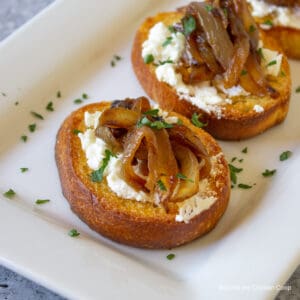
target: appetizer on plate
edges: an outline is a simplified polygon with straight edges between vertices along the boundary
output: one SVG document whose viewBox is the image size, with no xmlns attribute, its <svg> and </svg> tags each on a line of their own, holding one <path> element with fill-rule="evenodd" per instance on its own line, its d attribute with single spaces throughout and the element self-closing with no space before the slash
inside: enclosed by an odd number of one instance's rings
<svg viewBox="0 0 300 300">
<path fill-rule="evenodd" d="M 274 39 L 264 32 L 260 31 L 249 11 L 247 3 L 243 0 L 222 0 L 218 1 L 193 2 L 185 7 L 179 8 L 176 12 L 160 13 L 153 17 L 147 18 L 137 31 L 132 50 L 132 62 L 135 73 L 146 93 L 166 111 L 176 111 L 190 118 L 195 112 L 206 126 L 205 129 L 216 138 L 231 140 L 236 140 L 254 136 L 283 121 L 288 111 L 291 86 L 289 66 L 286 57 Z"/>
<path fill-rule="evenodd" d="M 264 30 L 268 36 L 271 36 L 278 41 L 288 57 L 298 59 L 300 59 L 300 0 L 246 0 L 250 5 L 250 9 L 255 21 L 259 24 L 260 28 Z"/>
<path fill-rule="evenodd" d="M 85 106 L 72 113 L 63 123 L 57 135 L 56 150 L 56 159 L 64 196 L 69 202 L 72 209 L 83 221 L 100 234 L 118 242 L 138 247 L 153 248 L 168 248 L 175 247 L 193 240 L 213 229 L 223 214 L 227 206 L 230 193 L 230 183 L 228 167 L 221 149 L 213 138 L 200 128 L 196 127 L 186 118 L 174 112 L 168 113 L 157 108 L 151 108 L 148 99 L 142 97 L 137 99 L 125 99 L 124 101 L 102 102 Z"/>
</svg>

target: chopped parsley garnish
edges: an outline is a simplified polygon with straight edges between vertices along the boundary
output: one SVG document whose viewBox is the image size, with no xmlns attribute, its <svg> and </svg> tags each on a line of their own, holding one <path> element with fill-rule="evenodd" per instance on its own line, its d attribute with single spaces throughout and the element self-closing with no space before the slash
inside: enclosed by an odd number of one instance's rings
<svg viewBox="0 0 300 300">
<path fill-rule="evenodd" d="M 80 133 L 81 133 L 83 132 L 77 129 L 73 129 L 73 134 L 78 135 Z"/>
<path fill-rule="evenodd" d="M 74 102 L 73 100 L 74 104 L 81 104 L 83 101 L 82 100 L 78 98 L 79 99 L 75 99 Z"/>
<path fill-rule="evenodd" d="M 154 116 L 152 117 L 157 117 L 158 115 L 159 109 L 152 109 L 150 110 L 149 110 L 143 113 L 145 115 Z"/>
<path fill-rule="evenodd" d="M 176 176 L 177 178 L 191 182 L 195 182 L 193 180 L 189 178 L 185 175 L 181 173 L 177 173 Z"/>
<path fill-rule="evenodd" d="M 151 128 L 156 129 L 171 128 L 173 127 L 173 125 L 168 123 L 164 121 L 158 120 L 153 122 L 149 120 L 146 116 L 145 116 L 141 118 L 137 124 L 138 129 L 139 128 L 143 126 L 147 126 Z"/>
<path fill-rule="evenodd" d="M 2 92 L 1 91 L 2 96 L 6 97 L 7 96 L 6 93 Z"/>
<path fill-rule="evenodd" d="M 295 91 L 296 93 L 300 93 L 300 86 L 298 86 Z"/>
<path fill-rule="evenodd" d="M 242 189 L 248 189 L 252 188 L 252 186 L 245 184 L 242 183 L 238 184 L 238 187 Z"/>
<path fill-rule="evenodd" d="M 57 91 L 56 97 L 59 98 L 61 98 L 61 91 Z"/>
<path fill-rule="evenodd" d="M 32 116 L 35 116 L 33 117 L 37 118 L 41 120 L 44 120 L 44 117 L 40 114 L 34 111 L 32 111 L 30 112 Z"/>
<path fill-rule="evenodd" d="M 113 68 L 116 64 L 116 62 L 121 60 L 122 59 L 121 56 L 117 55 L 114 55 L 112 60 L 111 61 L 111 65 Z"/>
<path fill-rule="evenodd" d="M 163 65 L 168 63 L 172 63 L 170 64 L 175 63 L 170 59 L 168 59 L 164 61 L 159 61 L 159 65 Z"/>
<path fill-rule="evenodd" d="M 158 186 L 161 191 L 166 191 L 167 190 L 164 184 L 161 180 L 158 180 L 157 183 Z"/>
<path fill-rule="evenodd" d="M 242 163 L 244 159 L 239 159 L 238 161 L 241 163 L 241 161 Z"/>
<path fill-rule="evenodd" d="M 114 60 L 111 61 L 111 66 L 114 67 L 115 67 L 116 64 Z"/>
<path fill-rule="evenodd" d="M 199 120 L 199 115 L 197 113 L 193 113 L 191 120 L 192 124 L 196 126 L 197 127 L 201 128 L 208 125 L 206 124 L 208 123 L 203 123 L 200 121 Z"/>
<path fill-rule="evenodd" d="M 230 177 L 233 184 L 236 184 L 237 182 L 237 176 L 236 174 L 241 172 L 242 171 L 244 170 L 242 168 L 238 168 L 232 165 L 233 164 L 228 164 L 230 172 Z"/>
<path fill-rule="evenodd" d="M 88 95 L 85 93 L 83 93 L 82 96 L 83 99 L 88 99 Z"/>
<path fill-rule="evenodd" d="M 256 31 L 256 29 L 254 25 L 250 25 L 249 28 L 249 32 L 252 33 Z"/>
<path fill-rule="evenodd" d="M 171 37 L 167 37 L 165 41 L 163 42 L 162 46 L 165 47 L 170 44 L 172 43 L 172 37 L 170 36 Z"/>
<path fill-rule="evenodd" d="M 248 147 L 245 147 L 241 152 L 246 154 L 247 152 L 248 154 Z"/>
<path fill-rule="evenodd" d="M 172 33 L 176 33 L 176 29 L 173 25 L 169 25 L 171 26 L 168 26 L 168 30 Z"/>
<path fill-rule="evenodd" d="M 36 124 L 35 123 L 33 124 L 28 125 L 28 128 L 30 132 L 34 132 L 36 129 Z"/>
<path fill-rule="evenodd" d="M 231 160 L 231 162 L 234 162 L 237 158 L 238 157 L 233 157 Z"/>
<path fill-rule="evenodd" d="M 7 198 L 13 198 L 16 194 L 14 190 L 10 189 L 4 193 L 2 194 Z"/>
<path fill-rule="evenodd" d="M 178 125 L 182 125 L 183 123 L 184 122 L 180 119 L 178 119 L 177 124 Z"/>
<path fill-rule="evenodd" d="M 46 107 L 46 110 L 51 111 L 51 112 L 54 111 L 53 104 L 53 102 L 49 102 Z"/>
<path fill-rule="evenodd" d="M 171 253 L 169 254 L 165 257 L 169 260 L 173 260 L 175 258 L 175 254 Z"/>
<path fill-rule="evenodd" d="M 19 102 L 17 101 L 13 104 L 15 104 L 15 106 L 19 105 Z"/>
<path fill-rule="evenodd" d="M 75 229 L 71 229 L 68 233 L 69 236 L 72 237 L 76 237 L 80 235 L 80 233 Z"/>
<path fill-rule="evenodd" d="M 117 55 L 114 55 L 114 59 L 118 61 L 122 59 L 121 56 Z"/>
<path fill-rule="evenodd" d="M 272 21 L 268 19 L 269 20 L 264 21 L 263 23 L 264 25 L 273 26 L 273 22 Z"/>
<path fill-rule="evenodd" d="M 243 69 L 241 72 L 241 76 L 243 76 L 247 74 L 248 73 L 247 70 Z"/>
<path fill-rule="evenodd" d="M 21 172 L 24 173 L 28 171 L 30 169 L 26 167 L 22 167 L 24 168 L 20 168 Z"/>
<path fill-rule="evenodd" d="M 275 60 L 270 61 L 267 65 L 267 67 L 277 64 L 277 61 Z"/>
<path fill-rule="evenodd" d="M 38 205 L 44 204 L 50 202 L 50 200 L 48 199 L 38 199 L 34 202 Z"/>
<path fill-rule="evenodd" d="M 283 151 L 285 152 L 281 153 L 279 158 L 281 162 L 282 161 L 287 160 L 290 156 L 291 158 L 292 152 L 288 150 L 289 151 Z"/>
<path fill-rule="evenodd" d="M 106 168 L 107 167 L 111 157 L 117 157 L 115 154 L 110 151 L 111 150 L 106 149 L 105 152 L 105 156 L 102 162 L 102 163 L 101 167 L 97 170 L 92 172 L 91 175 L 91 180 L 94 182 L 101 182 L 103 179 L 103 175 Z"/>
<path fill-rule="evenodd" d="M 196 28 L 196 21 L 194 17 L 192 16 L 188 16 L 183 19 L 183 24 L 184 34 L 185 36 L 189 36 Z"/>
<path fill-rule="evenodd" d="M 213 10 L 213 6 L 210 5 L 206 5 L 205 8 L 208 12 L 211 12 Z"/>
<path fill-rule="evenodd" d="M 25 142 L 29 139 L 28 138 L 26 135 L 22 135 L 21 138 L 22 141 Z"/>
<path fill-rule="evenodd" d="M 270 177 L 272 176 L 276 173 L 276 169 L 270 170 L 267 169 L 261 174 L 265 177 Z"/>
<path fill-rule="evenodd" d="M 263 59 L 265 59 L 265 57 L 264 57 L 262 48 L 259 48 L 257 51 L 258 55 Z"/>
<path fill-rule="evenodd" d="M 149 64 L 153 62 L 154 60 L 154 56 L 151 54 L 147 54 L 144 58 L 144 62 L 147 64 Z"/>
<path fill-rule="evenodd" d="M 283 77 L 287 76 L 286 75 L 286 73 L 282 70 L 281 69 L 280 75 Z M 299 93 L 300 91 L 300 86 L 299 88 Z"/>
</svg>

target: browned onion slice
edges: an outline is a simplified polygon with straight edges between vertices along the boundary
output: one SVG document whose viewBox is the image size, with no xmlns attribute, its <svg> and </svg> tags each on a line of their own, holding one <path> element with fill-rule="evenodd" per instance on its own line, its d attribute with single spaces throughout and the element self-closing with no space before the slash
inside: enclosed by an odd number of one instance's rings
<svg viewBox="0 0 300 300">
<path fill-rule="evenodd" d="M 176 191 L 174 198 L 171 199 L 171 201 L 177 202 L 191 197 L 197 193 L 199 189 L 199 164 L 197 159 L 194 153 L 188 148 L 175 143 L 172 144 L 172 145 L 175 156 L 179 164 L 180 168 L 180 173 L 187 177 L 184 181 L 184 179 L 179 182 L 179 186 Z"/>
<path fill-rule="evenodd" d="M 111 129 L 107 127 L 103 126 L 98 126 L 95 131 L 95 133 L 96 137 L 100 138 L 103 140 L 113 148 L 111 149 L 115 152 L 118 152 L 122 150 L 122 146 L 121 144 L 115 137 L 111 131 Z"/>
<path fill-rule="evenodd" d="M 106 126 L 112 128 L 128 128 L 133 126 L 138 122 L 140 115 L 138 112 L 124 108 L 120 107 L 114 107 L 116 108 L 111 108 L 104 111 L 101 115 L 99 120 L 99 124 L 102 126 Z"/>
</svg>

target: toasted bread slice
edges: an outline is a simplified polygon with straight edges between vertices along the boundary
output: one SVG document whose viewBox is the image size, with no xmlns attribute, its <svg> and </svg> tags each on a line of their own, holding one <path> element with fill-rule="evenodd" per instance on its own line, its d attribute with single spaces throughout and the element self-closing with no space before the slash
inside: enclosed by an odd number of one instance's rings
<svg viewBox="0 0 300 300">
<path fill-rule="evenodd" d="M 277 76 L 269 76 L 268 81 L 279 94 L 277 98 L 272 98 L 268 95 L 261 97 L 252 95 L 232 97 L 232 104 L 226 103 L 222 105 L 222 117 L 220 118 L 212 113 L 207 113 L 195 105 L 188 101 L 179 97 L 174 88 L 167 84 L 158 80 L 155 73 L 156 66 L 152 64 L 146 64 L 143 59 L 142 54 L 143 43 L 148 39 L 150 29 L 156 24 L 161 22 L 168 26 L 180 21 L 183 16 L 182 12 L 171 12 L 167 13 L 160 13 L 153 17 L 147 18 L 137 31 L 134 41 L 132 51 L 132 63 L 134 71 L 140 83 L 148 95 L 159 104 L 161 108 L 167 111 L 176 111 L 190 118 L 194 112 L 201 115 L 204 122 L 207 122 L 205 129 L 216 138 L 227 140 L 238 140 L 248 138 L 261 133 L 271 127 L 282 122 L 285 118 L 288 111 L 291 88 L 291 83 L 289 65 L 286 57 L 283 55 L 281 67 L 281 75 Z M 261 31 L 261 38 L 265 48 L 281 52 L 277 42 Z M 263 106 L 263 112 L 258 112 L 253 109 L 255 105 Z"/>
<path fill-rule="evenodd" d="M 88 166 L 84 151 L 82 149 L 80 138 L 74 133 L 74 129 L 85 131 L 84 112 L 102 111 L 110 107 L 111 103 L 103 102 L 85 106 L 72 113 L 63 123 L 58 133 L 55 152 L 57 165 L 60 177 L 63 193 L 73 210 L 88 226 L 102 235 L 118 242 L 138 247 L 151 248 L 172 248 L 196 239 L 214 228 L 225 211 L 229 200 L 230 190 L 230 183 L 228 167 L 220 148 L 214 139 L 207 133 L 191 124 L 189 120 L 176 113 L 169 114 L 181 119 L 183 124 L 191 129 L 196 137 L 200 139 L 205 147 L 211 162 L 211 171 L 203 179 L 207 182 L 206 192 L 210 195 L 214 195 L 215 201 L 208 207 L 187 222 L 180 222 L 175 220 L 178 210 L 178 203 L 171 203 L 168 212 L 163 208 L 148 202 L 139 202 L 134 199 L 130 200 L 119 197 L 110 189 L 105 178 L 100 182 L 91 182 L 91 170 Z"/>
</svg>

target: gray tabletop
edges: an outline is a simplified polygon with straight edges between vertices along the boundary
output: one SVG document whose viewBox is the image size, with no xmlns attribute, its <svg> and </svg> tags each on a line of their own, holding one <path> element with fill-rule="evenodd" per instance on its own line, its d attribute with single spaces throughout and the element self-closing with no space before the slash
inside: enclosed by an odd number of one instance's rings
<svg viewBox="0 0 300 300">
<path fill-rule="evenodd" d="M 0 300 L 63 300 L 64 298 L 33 282 L 21 276 L 2 266 L 0 266 Z M 0 40 L 2 40 L 48 5 L 55 0 L 0 0 Z M 298 269 L 285 285 L 292 287 L 291 291 L 281 291 L 276 298 L 276 300 L 300 300 L 300 267 Z"/>
</svg>

